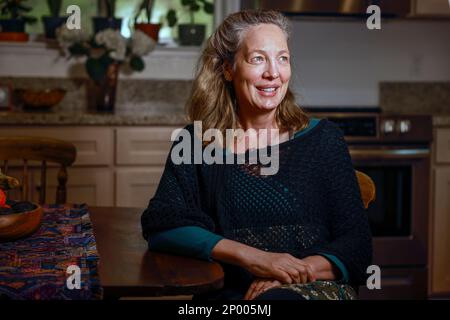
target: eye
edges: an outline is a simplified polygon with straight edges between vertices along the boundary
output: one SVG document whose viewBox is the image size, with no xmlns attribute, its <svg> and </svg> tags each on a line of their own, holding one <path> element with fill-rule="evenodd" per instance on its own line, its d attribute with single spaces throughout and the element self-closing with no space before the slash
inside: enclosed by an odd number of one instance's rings
<svg viewBox="0 0 450 320">
<path fill-rule="evenodd" d="M 285 63 L 289 62 L 289 57 L 287 56 L 282 56 L 278 59 L 280 59 L 280 61 Z"/>
<path fill-rule="evenodd" d="M 264 57 L 262 56 L 256 56 L 252 58 L 251 57 L 251 62 L 254 63 L 259 63 L 264 61 Z"/>
</svg>

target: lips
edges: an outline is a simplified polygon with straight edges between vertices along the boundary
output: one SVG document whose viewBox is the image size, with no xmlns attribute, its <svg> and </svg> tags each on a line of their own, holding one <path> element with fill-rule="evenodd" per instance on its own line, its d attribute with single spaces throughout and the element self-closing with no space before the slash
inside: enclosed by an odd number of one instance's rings
<svg viewBox="0 0 450 320">
<path fill-rule="evenodd" d="M 256 86 L 256 88 L 259 94 L 266 97 L 270 97 L 275 96 L 280 86 L 274 85 L 270 86 Z"/>
</svg>

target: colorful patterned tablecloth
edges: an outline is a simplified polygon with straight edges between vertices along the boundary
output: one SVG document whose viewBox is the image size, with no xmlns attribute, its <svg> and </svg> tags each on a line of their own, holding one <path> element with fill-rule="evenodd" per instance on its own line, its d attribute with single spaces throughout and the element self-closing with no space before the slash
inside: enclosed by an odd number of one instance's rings
<svg viewBox="0 0 450 320">
<path fill-rule="evenodd" d="M 98 266 L 99 258 L 87 205 L 59 206 L 44 206 L 44 213 L 41 227 L 32 235 L 26 238 L 14 241 L 0 243 L 0 299 L 39 300 L 52 300 L 73 299 L 80 300 L 101 299 L 102 293 L 98 273 Z M 80 275 L 80 289 L 76 288 L 76 274 L 67 271 L 70 265 L 75 265 L 79 267 Z M 67 284 L 69 278 L 69 287 Z"/>
</svg>

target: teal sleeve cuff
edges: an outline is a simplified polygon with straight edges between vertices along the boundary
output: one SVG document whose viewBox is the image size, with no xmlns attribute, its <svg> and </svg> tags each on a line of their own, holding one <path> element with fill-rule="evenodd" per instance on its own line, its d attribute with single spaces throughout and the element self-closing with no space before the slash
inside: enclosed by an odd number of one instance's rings
<svg viewBox="0 0 450 320">
<path fill-rule="evenodd" d="M 329 260 L 340 270 L 342 278 L 340 279 L 339 280 L 346 283 L 349 281 L 349 274 L 347 269 L 340 259 L 335 256 L 330 254 L 320 253 L 319 254 L 325 257 Z"/>
<path fill-rule="evenodd" d="M 186 226 L 167 230 L 152 234 L 148 237 L 149 249 L 156 251 L 188 256 L 211 261 L 211 252 L 214 247 L 223 237 L 200 227 L 194 226 Z"/>
</svg>

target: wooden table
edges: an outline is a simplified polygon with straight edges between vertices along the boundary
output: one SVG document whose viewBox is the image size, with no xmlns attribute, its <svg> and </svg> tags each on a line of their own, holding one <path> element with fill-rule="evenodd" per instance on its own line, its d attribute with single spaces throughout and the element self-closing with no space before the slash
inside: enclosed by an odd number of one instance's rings
<svg viewBox="0 0 450 320">
<path fill-rule="evenodd" d="M 142 238 L 140 219 L 143 209 L 133 208 L 101 207 L 90 207 L 89 210 L 97 244 L 97 248 L 100 258 L 99 272 L 101 285 L 104 289 L 105 298 L 117 298 L 127 296 L 134 297 L 172 295 L 187 295 L 200 293 L 221 288 L 223 284 L 223 270 L 218 263 L 202 261 L 197 259 L 152 252 L 148 251 L 147 242 Z"/>
</svg>

